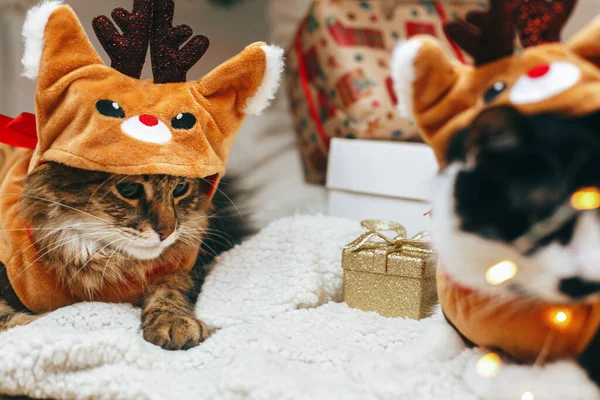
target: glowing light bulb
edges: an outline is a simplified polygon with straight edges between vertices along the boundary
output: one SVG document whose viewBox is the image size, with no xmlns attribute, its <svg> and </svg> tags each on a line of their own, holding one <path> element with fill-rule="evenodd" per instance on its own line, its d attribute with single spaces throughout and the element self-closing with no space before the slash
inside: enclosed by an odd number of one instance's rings
<svg viewBox="0 0 600 400">
<path fill-rule="evenodd" d="M 499 285 L 515 277 L 518 271 L 518 267 L 514 262 L 510 261 L 503 261 L 491 267 L 486 271 L 485 278 L 487 283 L 494 286 Z"/>
<path fill-rule="evenodd" d="M 596 187 L 588 187 L 577 190 L 571 197 L 571 204 L 575 209 L 582 210 L 591 210 L 596 209 L 600 207 L 600 188 Z"/>
<path fill-rule="evenodd" d="M 475 367 L 478 374 L 483 377 L 492 377 L 496 375 L 499 371 L 501 366 L 501 359 L 499 355 L 495 353 L 488 353 L 479 359 Z"/>
<path fill-rule="evenodd" d="M 568 322 L 569 318 L 569 316 L 568 312 L 563 310 L 559 310 L 554 313 L 552 317 L 552 322 L 556 325 L 560 325 L 558 326 L 564 325 Z"/>
<path fill-rule="evenodd" d="M 535 396 L 534 396 L 533 392 L 529 391 L 524 391 L 526 392 L 523 392 L 520 399 L 523 400 L 535 400 Z"/>
</svg>

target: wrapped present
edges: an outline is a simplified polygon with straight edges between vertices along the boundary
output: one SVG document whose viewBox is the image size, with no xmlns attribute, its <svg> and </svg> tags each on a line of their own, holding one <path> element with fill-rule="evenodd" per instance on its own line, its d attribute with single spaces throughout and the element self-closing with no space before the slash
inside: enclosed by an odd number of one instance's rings
<svg viewBox="0 0 600 400">
<path fill-rule="evenodd" d="M 406 119 L 399 117 L 396 111 L 398 99 L 394 91 L 389 65 L 393 46 L 400 40 L 407 39 L 418 34 L 427 34 L 439 38 L 447 52 L 467 62 L 469 58 L 445 36 L 442 23 L 473 9 L 473 1 L 365 0 L 314 0 L 307 16 L 301 24 L 287 53 L 286 78 L 291 109 L 294 116 L 296 136 L 300 147 L 306 180 L 313 183 L 325 183 L 330 138 L 350 138 L 412 142 L 420 141 L 416 128 Z"/>
<path fill-rule="evenodd" d="M 438 173 L 438 164 L 431 147 L 422 143 L 390 142 L 369 140 L 332 138 L 327 168 L 328 210 L 329 215 L 360 221 L 364 219 L 379 219 L 397 221 L 402 221 L 402 225 L 410 232 L 430 231 L 432 227 L 430 218 L 424 215 L 430 210 L 431 183 Z"/>
<path fill-rule="evenodd" d="M 367 311 L 374 311 L 386 317 L 406 317 L 420 320 L 430 315 L 433 307 L 437 303 L 436 280 L 436 258 L 429 242 L 422 239 L 427 233 L 421 233 L 409 239 L 403 226 L 390 221 L 374 220 L 366 220 L 361 223 L 367 232 L 343 248 L 342 259 L 342 266 L 344 270 L 343 285 L 343 299 L 349 306 Z M 392 239 L 381 232 L 394 231 L 398 235 Z"/>
</svg>

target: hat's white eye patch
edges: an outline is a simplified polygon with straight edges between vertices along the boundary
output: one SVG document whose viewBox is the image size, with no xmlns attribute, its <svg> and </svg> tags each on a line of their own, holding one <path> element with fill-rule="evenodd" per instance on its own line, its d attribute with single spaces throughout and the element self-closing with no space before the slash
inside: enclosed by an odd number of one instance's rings
<svg viewBox="0 0 600 400">
<path fill-rule="evenodd" d="M 551 62 L 553 63 L 540 65 L 531 69 L 525 74 L 520 76 L 509 92 L 509 100 L 514 104 L 526 104 L 538 102 L 552 97 L 574 86 L 579 80 L 581 76 L 581 71 L 577 66 L 569 62 Z"/>
</svg>

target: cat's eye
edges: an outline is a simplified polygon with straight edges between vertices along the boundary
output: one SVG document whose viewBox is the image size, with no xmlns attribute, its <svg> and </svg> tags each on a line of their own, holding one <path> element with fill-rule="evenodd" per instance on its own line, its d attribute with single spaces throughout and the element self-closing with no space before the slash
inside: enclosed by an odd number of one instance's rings
<svg viewBox="0 0 600 400">
<path fill-rule="evenodd" d="M 190 113 L 180 113 L 172 119 L 171 124 L 174 129 L 181 129 L 188 130 L 192 128 L 196 123 L 196 118 Z"/>
<path fill-rule="evenodd" d="M 507 87 L 506 83 L 499 81 L 495 83 L 485 92 L 484 96 L 484 100 L 487 104 L 488 103 L 492 101 L 507 88 Z"/>
<path fill-rule="evenodd" d="M 189 186 L 190 185 L 186 182 L 180 182 L 175 188 L 173 192 L 173 196 L 176 197 L 180 197 L 186 194 L 188 190 Z"/>
<path fill-rule="evenodd" d="M 124 197 L 128 199 L 136 199 L 141 197 L 143 193 L 143 187 L 140 183 L 126 182 L 121 183 L 117 183 L 116 187 L 119 193 Z"/>
<path fill-rule="evenodd" d="M 96 108 L 99 113 L 105 116 L 116 118 L 125 118 L 125 113 L 121 106 L 117 102 L 110 100 L 104 99 L 106 100 L 101 100 L 96 103 Z"/>
</svg>

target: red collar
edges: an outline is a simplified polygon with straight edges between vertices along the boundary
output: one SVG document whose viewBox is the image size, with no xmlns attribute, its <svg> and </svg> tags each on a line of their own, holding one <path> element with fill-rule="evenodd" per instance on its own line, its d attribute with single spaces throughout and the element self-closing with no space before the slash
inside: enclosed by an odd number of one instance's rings
<svg viewBox="0 0 600 400">
<path fill-rule="evenodd" d="M 449 275 L 443 267 L 441 263 L 440 262 L 439 266 L 446 281 L 461 291 L 465 292 L 467 294 L 476 293 L 477 291 L 476 289 L 466 286 L 460 283 Z"/>
<path fill-rule="evenodd" d="M 152 267 L 152 269 L 148 270 L 145 274 L 146 281 L 150 281 L 153 278 L 166 272 L 173 270 L 173 268 L 168 265 L 163 264 L 159 264 Z"/>
</svg>

